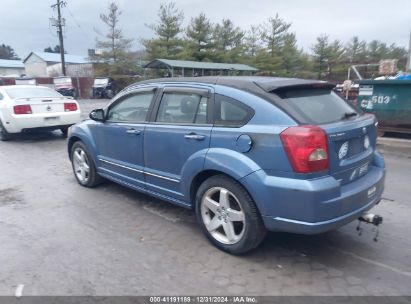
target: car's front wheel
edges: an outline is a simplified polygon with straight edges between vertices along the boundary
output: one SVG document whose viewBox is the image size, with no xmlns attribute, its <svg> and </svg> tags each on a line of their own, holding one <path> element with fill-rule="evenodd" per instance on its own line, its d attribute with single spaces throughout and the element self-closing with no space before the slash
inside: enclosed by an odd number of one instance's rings
<svg viewBox="0 0 411 304">
<path fill-rule="evenodd" d="M 99 176 L 91 156 L 90 155 L 85 146 L 81 141 L 76 141 L 73 145 L 71 149 L 70 159 L 71 159 L 73 171 L 77 181 L 80 185 L 91 188 L 96 186 L 102 182 L 102 177 Z"/>
<path fill-rule="evenodd" d="M 224 251 L 234 254 L 241 254 L 251 250 L 258 246 L 264 238 L 266 231 L 256 206 L 249 194 L 241 185 L 232 179 L 223 175 L 218 175 L 208 179 L 199 187 L 196 197 L 196 213 L 197 219 L 203 231 L 207 237 L 215 246 Z"/>
<path fill-rule="evenodd" d="M 0 122 L 0 140 L 3 141 L 8 141 L 12 139 L 12 135 L 9 133 L 7 131 L 4 127 L 1 121 Z"/>
</svg>

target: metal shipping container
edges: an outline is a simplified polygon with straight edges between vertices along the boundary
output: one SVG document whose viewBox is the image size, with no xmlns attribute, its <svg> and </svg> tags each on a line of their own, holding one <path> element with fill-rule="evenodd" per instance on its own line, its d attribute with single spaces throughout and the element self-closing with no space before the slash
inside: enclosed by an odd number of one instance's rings
<svg viewBox="0 0 411 304">
<path fill-rule="evenodd" d="M 357 101 L 358 107 L 366 113 L 372 113 L 377 116 L 379 123 L 379 130 L 383 132 L 388 131 L 392 132 L 411 133 L 411 80 L 360 80 L 359 94 Z"/>
</svg>

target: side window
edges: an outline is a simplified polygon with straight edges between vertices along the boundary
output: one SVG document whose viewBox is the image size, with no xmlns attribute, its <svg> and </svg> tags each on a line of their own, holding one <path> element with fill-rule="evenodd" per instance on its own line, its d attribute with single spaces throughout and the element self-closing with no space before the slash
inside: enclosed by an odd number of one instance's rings
<svg viewBox="0 0 411 304">
<path fill-rule="evenodd" d="M 239 127 L 244 125 L 251 119 L 254 114 L 254 110 L 240 102 L 227 96 L 216 94 L 215 97 L 216 104 L 215 111 L 215 126 L 222 126 Z"/>
<path fill-rule="evenodd" d="M 107 120 L 111 121 L 120 122 L 130 122 L 134 123 L 145 122 L 148 111 L 151 103 L 154 96 L 154 90 L 149 92 L 140 93 L 128 95 L 121 100 L 109 109 Z"/>
<path fill-rule="evenodd" d="M 157 115 L 156 122 L 183 124 L 207 124 L 207 97 L 202 96 L 197 94 L 165 92 L 163 95 Z"/>
</svg>

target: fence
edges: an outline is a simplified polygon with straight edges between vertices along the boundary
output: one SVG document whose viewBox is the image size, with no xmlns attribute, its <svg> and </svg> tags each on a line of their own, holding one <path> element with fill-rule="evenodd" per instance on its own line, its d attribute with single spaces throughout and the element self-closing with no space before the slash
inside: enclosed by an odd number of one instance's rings
<svg viewBox="0 0 411 304">
<path fill-rule="evenodd" d="M 94 78 L 92 77 L 71 77 L 72 85 L 77 91 L 79 99 L 87 99 L 92 98 Z M 114 78 L 116 83 L 116 87 L 117 91 L 119 91 L 128 85 L 142 80 L 142 79 L 138 77 L 128 76 L 119 76 Z M 29 79 L 35 80 L 35 84 L 49 87 L 53 89 L 55 88 L 53 80 L 53 77 L 37 77 Z M 12 77 L 0 77 L 0 85 L 16 85 L 16 78 Z M 18 78 L 21 83 L 22 78 Z"/>
</svg>

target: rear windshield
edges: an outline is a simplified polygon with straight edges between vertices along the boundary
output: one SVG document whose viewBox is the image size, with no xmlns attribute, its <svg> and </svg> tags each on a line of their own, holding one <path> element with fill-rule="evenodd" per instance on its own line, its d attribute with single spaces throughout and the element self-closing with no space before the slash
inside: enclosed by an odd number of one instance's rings
<svg viewBox="0 0 411 304">
<path fill-rule="evenodd" d="M 291 115 L 295 114 L 296 117 L 299 122 L 309 124 L 325 124 L 345 119 L 351 113 L 355 113 L 360 114 L 357 110 L 336 94 L 328 89 L 311 89 L 302 89 L 290 90 L 276 93 L 287 103 L 287 108 L 292 111 Z"/>
<path fill-rule="evenodd" d="M 108 79 L 95 79 L 94 81 L 94 85 L 104 85 L 108 84 Z"/>
<path fill-rule="evenodd" d="M 70 78 L 56 78 L 54 79 L 53 80 L 54 84 L 70 84 L 72 83 L 72 79 Z"/>
<path fill-rule="evenodd" d="M 23 98 L 33 98 L 54 97 L 61 97 L 62 95 L 55 91 L 51 89 L 38 87 L 33 86 L 33 88 L 29 88 L 25 87 L 26 88 L 17 87 L 13 88 L 9 88 L 5 90 L 8 95 L 12 98 L 14 99 Z"/>
</svg>

